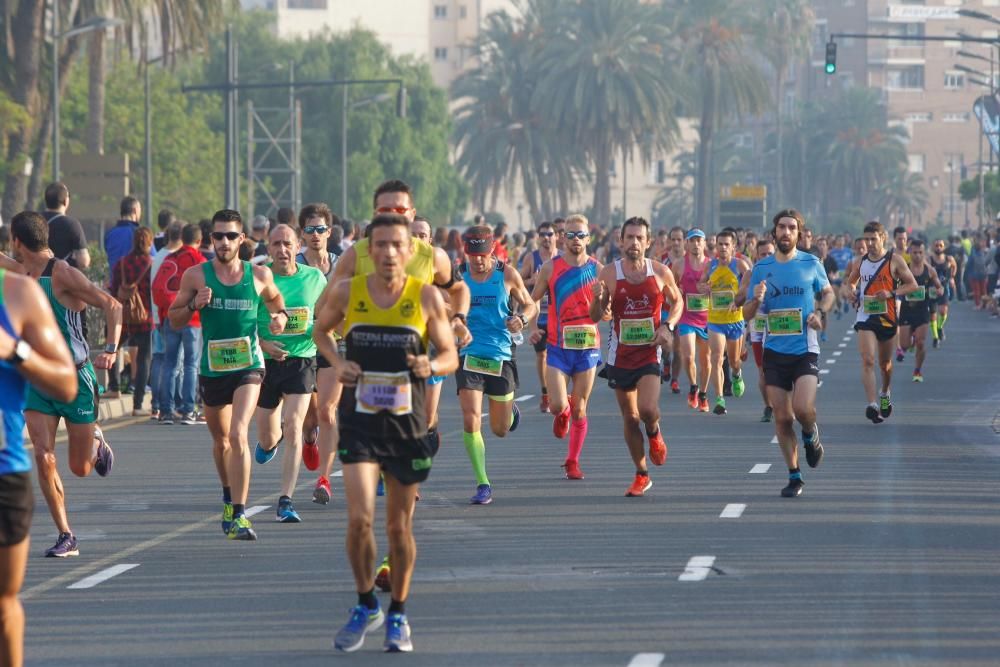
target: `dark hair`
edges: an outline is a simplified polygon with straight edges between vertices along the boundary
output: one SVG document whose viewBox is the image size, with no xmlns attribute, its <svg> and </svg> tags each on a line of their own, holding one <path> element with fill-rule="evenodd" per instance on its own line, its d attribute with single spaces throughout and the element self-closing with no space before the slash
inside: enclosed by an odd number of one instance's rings
<svg viewBox="0 0 1000 667">
<path fill-rule="evenodd" d="M 243 220 L 239 212 L 231 209 L 221 209 L 214 214 L 211 220 L 211 226 L 214 227 L 215 223 L 219 222 L 226 223 L 230 223 L 234 222 L 243 224 Z"/>
<path fill-rule="evenodd" d="M 293 227 L 296 218 L 294 210 L 286 207 L 278 208 L 276 215 L 277 224 L 285 224 Z M 269 231 L 276 225 L 269 225 Z"/>
<path fill-rule="evenodd" d="M 168 209 L 161 209 L 158 214 L 158 225 L 161 230 L 165 230 L 175 219 L 173 212 Z"/>
<path fill-rule="evenodd" d="M 375 189 L 373 197 L 373 210 L 377 205 L 376 203 L 379 196 L 386 193 L 404 193 L 408 195 L 412 205 L 414 197 L 410 186 L 401 180 L 396 179 L 392 179 L 383 182 Z"/>
<path fill-rule="evenodd" d="M 735 243 L 736 237 L 735 231 L 731 228 L 725 228 L 716 234 L 716 242 L 719 238 L 724 237 L 730 238 Z"/>
<path fill-rule="evenodd" d="M 188 224 L 181 220 L 173 220 L 167 227 L 165 231 L 166 240 L 168 244 L 182 240 L 182 229 Z"/>
<path fill-rule="evenodd" d="M 924 241 L 918 238 L 913 238 L 915 239 L 911 239 L 909 244 L 911 248 L 923 248 L 925 244 L 924 245 Z"/>
<path fill-rule="evenodd" d="M 120 207 L 120 215 L 123 217 L 133 214 L 136 208 L 140 206 L 140 203 L 138 199 L 132 196 L 126 196 L 121 200 Z"/>
<path fill-rule="evenodd" d="M 885 229 L 881 223 L 877 221 L 870 221 L 864 225 L 863 233 L 876 233 L 884 239 L 886 237 L 886 233 Z"/>
<path fill-rule="evenodd" d="M 894 238 L 899 235 L 907 232 L 906 228 L 903 226 L 898 226 L 893 229 L 893 238 Z"/>
<path fill-rule="evenodd" d="M 46 187 L 44 194 L 45 205 L 47 209 L 52 210 L 67 203 L 69 198 L 69 191 L 67 186 L 62 182 L 57 182 L 52 183 Z"/>
<path fill-rule="evenodd" d="M 555 225 L 561 223 L 565 223 L 565 219 L 561 217 L 557 217 L 552 221 L 554 226 Z"/>
<path fill-rule="evenodd" d="M 620 234 L 620 240 L 624 240 L 625 227 L 629 226 L 641 226 L 645 228 L 647 237 L 650 237 L 650 227 L 648 221 L 641 217 L 635 216 L 627 219 L 621 227 Z"/>
<path fill-rule="evenodd" d="M 366 229 L 366 237 L 370 238 L 375 228 L 380 227 L 403 226 L 409 235 L 409 223 L 405 216 L 391 213 L 388 214 L 379 214 L 374 217 L 368 225 Z"/>
<path fill-rule="evenodd" d="M 184 225 L 181 232 L 182 243 L 186 245 L 193 245 L 196 243 L 200 244 L 204 236 L 202 224 L 189 223 Z"/>
<path fill-rule="evenodd" d="M 210 237 L 212 229 L 213 224 L 211 219 L 203 218 L 197 223 L 200 231 L 201 237 L 201 243 L 205 243 Z"/>
<path fill-rule="evenodd" d="M 772 235 L 776 235 L 776 230 L 779 220 L 786 217 L 793 218 L 797 224 L 797 232 L 800 238 L 802 236 L 805 228 L 805 222 L 804 217 L 801 213 L 794 209 L 784 209 L 775 214 L 772 220 Z"/>
<path fill-rule="evenodd" d="M 550 229 L 554 230 L 554 224 L 548 221 L 543 221 L 537 226 L 536 231 L 541 231 L 544 229 Z"/>
<path fill-rule="evenodd" d="M 340 220 L 331 210 L 327 204 L 319 202 L 305 205 L 301 209 L 298 216 L 298 222 L 300 227 L 305 227 L 309 219 L 316 217 L 320 217 L 324 219 L 328 226 L 340 225 Z"/>
<path fill-rule="evenodd" d="M 428 226 L 431 226 L 429 221 L 425 216 L 419 215 L 415 215 L 413 221 L 414 222 L 424 222 L 428 224 Z"/>
<path fill-rule="evenodd" d="M 249 238 L 245 238 L 238 248 L 238 253 L 240 261 L 250 261 L 253 257 L 257 246 L 256 242 Z"/>
<path fill-rule="evenodd" d="M 686 230 L 682 227 L 678 226 L 674 226 L 669 230 L 668 235 L 670 235 L 677 231 L 681 232 L 682 236 L 682 238 L 687 235 L 686 234 Z"/>
<path fill-rule="evenodd" d="M 756 244 L 756 248 L 759 249 L 765 245 L 773 245 L 774 241 L 769 237 L 765 237 L 758 240 Z"/>
<path fill-rule="evenodd" d="M 354 232 L 354 225 L 353 221 L 345 218 L 340 220 L 340 225 L 342 229 L 343 236 L 348 236 Z"/>
<path fill-rule="evenodd" d="M 153 240 L 153 232 L 147 227 L 141 227 L 134 232 L 133 237 L 132 252 L 137 255 L 149 255 Z"/>
<path fill-rule="evenodd" d="M 32 252 L 39 252 L 48 248 L 48 224 L 42 215 L 33 211 L 22 211 L 14 216 L 11 222 L 11 236 Z"/>
</svg>

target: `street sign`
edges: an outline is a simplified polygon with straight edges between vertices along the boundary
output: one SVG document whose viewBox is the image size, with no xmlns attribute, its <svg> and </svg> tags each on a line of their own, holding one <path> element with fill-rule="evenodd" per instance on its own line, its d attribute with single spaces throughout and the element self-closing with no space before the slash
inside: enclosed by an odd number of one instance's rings
<svg viewBox="0 0 1000 667">
<path fill-rule="evenodd" d="M 764 200 L 767 196 L 767 187 L 764 185 L 734 185 L 732 186 L 722 186 L 720 189 L 720 199 L 725 200 L 738 200 L 755 199 Z"/>
<path fill-rule="evenodd" d="M 722 227 L 766 227 L 766 210 L 767 188 L 763 185 L 733 185 L 720 187 L 720 200 L 719 209 L 720 223 Z"/>
</svg>

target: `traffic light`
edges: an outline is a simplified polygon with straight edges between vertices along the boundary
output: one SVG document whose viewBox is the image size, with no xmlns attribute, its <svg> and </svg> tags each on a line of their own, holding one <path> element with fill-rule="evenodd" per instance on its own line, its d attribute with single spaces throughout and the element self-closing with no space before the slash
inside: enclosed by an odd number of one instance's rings
<svg viewBox="0 0 1000 667">
<path fill-rule="evenodd" d="M 825 71 L 827 75 L 832 75 L 836 73 L 836 66 L 837 48 L 836 43 L 831 39 L 826 45 Z"/>
</svg>

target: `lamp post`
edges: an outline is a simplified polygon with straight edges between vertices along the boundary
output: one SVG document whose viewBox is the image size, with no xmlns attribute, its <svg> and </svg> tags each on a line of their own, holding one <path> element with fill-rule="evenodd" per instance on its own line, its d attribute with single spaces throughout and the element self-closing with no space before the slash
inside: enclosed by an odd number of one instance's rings
<svg viewBox="0 0 1000 667">
<path fill-rule="evenodd" d="M 52 181 L 58 181 L 60 176 L 60 153 L 59 70 L 59 45 L 62 40 L 99 30 L 120 26 L 125 23 L 122 19 L 97 16 L 90 18 L 79 25 L 61 33 L 59 31 L 59 0 L 54 0 L 52 11 L 52 65 L 53 69 L 52 82 L 52 111 L 53 115 L 52 124 Z"/>
</svg>

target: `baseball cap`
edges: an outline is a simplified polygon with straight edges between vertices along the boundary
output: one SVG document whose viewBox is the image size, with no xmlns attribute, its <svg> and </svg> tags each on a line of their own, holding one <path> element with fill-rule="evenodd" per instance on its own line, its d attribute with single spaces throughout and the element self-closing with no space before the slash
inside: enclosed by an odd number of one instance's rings
<svg viewBox="0 0 1000 667">
<path fill-rule="evenodd" d="M 696 237 L 704 238 L 706 237 L 705 233 L 701 230 L 697 228 L 693 228 L 686 234 L 686 239 L 689 240 Z"/>
</svg>

